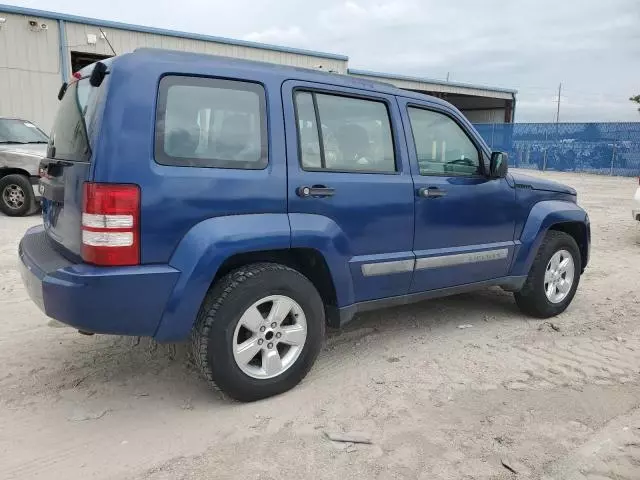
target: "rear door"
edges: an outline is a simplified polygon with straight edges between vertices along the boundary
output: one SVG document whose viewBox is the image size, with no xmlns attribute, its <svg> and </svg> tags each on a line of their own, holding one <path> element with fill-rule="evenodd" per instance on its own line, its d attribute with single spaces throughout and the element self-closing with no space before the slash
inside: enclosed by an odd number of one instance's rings
<svg viewBox="0 0 640 480">
<path fill-rule="evenodd" d="M 467 122 L 459 113 L 440 104 L 424 103 L 406 99 L 399 99 L 406 128 L 407 141 L 415 185 L 415 233 L 414 250 L 417 258 L 411 292 L 419 292 L 494 279 L 507 275 L 514 248 L 514 230 L 517 213 L 515 202 L 515 191 L 504 178 L 492 179 L 485 174 L 488 164 L 488 153 Z"/>
<path fill-rule="evenodd" d="M 46 156 L 40 164 L 43 223 L 48 236 L 61 246 L 64 252 L 73 257 L 79 257 L 81 252 L 82 184 L 89 179 L 92 150 L 90 141 L 101 99 L 107 90 L 108 76 L 99 87 L 91 87 L 88 77 L 72 82 L 68 87 L 60 103 L 50 138 Z"/>
<path fill-rule="evenodd" d="M 294 248 L 300 231 L 325 225 L 323 235 L 334 237 L 334 247 L 349 264 L 354 287 L 353 296 L 355 302 L 406 294 L 410 285 L 414 259 L 412 250 L 413 234 L 413 184 L 409 168 L 397 104 L 394 97 L 372 92 L 305 82 L 287 81 L 283 86 L 286 126 L 288 174 L 288 203 Z"/>
</svg>

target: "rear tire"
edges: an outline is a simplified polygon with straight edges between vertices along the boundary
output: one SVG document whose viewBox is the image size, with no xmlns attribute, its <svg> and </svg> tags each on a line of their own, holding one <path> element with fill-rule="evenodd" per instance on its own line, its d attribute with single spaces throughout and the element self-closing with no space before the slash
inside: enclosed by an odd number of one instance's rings
<svg viewBox="0 0 640 480">
<path fill-rule="evenodd" d="M 193 358 L 209 383 L 239 401 L 254 401 L 282 393 L 296 386 L 308 373 L 320 352 L 325 332 L 325 318 L 323 302 L 313 284 L 299 272 L 283 265 L 270 263 L 246 265 L 225 276 L 210 289 L 201 307 L 192 335 Z"/>
<path fill-rule="evenodd" d="M 538 318 L 547 318 L 555 316 L 563 312 L 572 301 L 578 286 L 582 267 L 580 251 L 573 237 L 561 231 L 548 231 L 539 248 L 526 281 L 522 289 L 514 294 L 517 305 L 523 313 Z M 564 272 L 561 265 L 566 261 Z M 557 262 L 556 267 L 553 262 Z"/>
<path fill-rule="evenodd" d="M 28 178 L 19 174 L 11 174 L 0 178 L 0 209 L 6 216 L 23 216 L 28 214 L 33 208 L 35 204 L 35 196 L 30 182 Z"/>
</svg>

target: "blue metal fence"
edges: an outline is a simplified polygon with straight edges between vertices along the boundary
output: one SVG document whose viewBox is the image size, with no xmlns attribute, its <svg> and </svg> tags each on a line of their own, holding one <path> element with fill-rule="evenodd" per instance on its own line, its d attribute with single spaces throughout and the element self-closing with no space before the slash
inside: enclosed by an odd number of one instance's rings
<svg viewBox="0 0 640 480">
<path fill-rule="evenodd" d="M 640 176 L 640 121 L 627 123 L 558 123 L 475 124 L 476 128 L 492 149 L 508 152 L 510 165 L 521 168 L 544 170 L 569 171 L 626 176 Z"/>
</svg>

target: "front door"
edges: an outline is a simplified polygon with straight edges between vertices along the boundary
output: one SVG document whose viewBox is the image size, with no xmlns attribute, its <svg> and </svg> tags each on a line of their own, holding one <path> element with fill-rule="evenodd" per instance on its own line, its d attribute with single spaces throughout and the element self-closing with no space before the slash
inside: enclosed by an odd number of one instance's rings
<svg viewBox="0 0 640 480">
<path fill-rule="evenodd" d="M 349 265 L 348 274 L 336 276 L 342 281 L 344 276 L 351 277 L 347 284 L 336 285 L 339 306 L 368 300 L 407 294 L 410 286 L 414 262 L 413 247 L 414 208 L 413 185 L 397 102 L 393 96 L 355 89 L 306 82 L 286 81 L 282 88 L 286 130 L 288 181 L 288 209 L 292 233 L 292 247 L 307 247 L 313 243 L 327 257 L 337 257 L 335 265 Z"/>
<path fill-rule="evenodd" d="M 487 174 L 489 153 L 468 123 L 457 111 L 435 103 L 417 103 L 408 99 L 399 101 L 406 127 L 407 141 L 415 186 L 415 231 L 414 248 L 416 263 L 411 293 L 466 284 L 507 276 L 514 248 L 515 206 L 515 191 L 505 179 L 489 179 Z"/>
</svg>

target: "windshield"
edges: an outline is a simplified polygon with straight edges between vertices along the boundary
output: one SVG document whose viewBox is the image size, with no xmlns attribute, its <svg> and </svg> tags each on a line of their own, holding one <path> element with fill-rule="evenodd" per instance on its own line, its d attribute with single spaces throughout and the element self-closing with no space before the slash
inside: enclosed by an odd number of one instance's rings
<svg viewBox="0 0 640 480">
<path fill-rule="evenodd" d="M 43 132 L 32 123 L 24 120 L 14 119 L 0 119 L 0 144 L 23 144 L 44 143 L 48 143 L 48 138 Z"/>
</svg>

